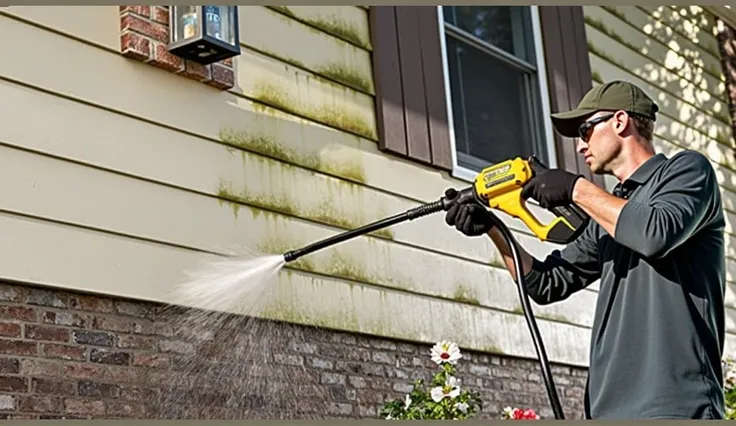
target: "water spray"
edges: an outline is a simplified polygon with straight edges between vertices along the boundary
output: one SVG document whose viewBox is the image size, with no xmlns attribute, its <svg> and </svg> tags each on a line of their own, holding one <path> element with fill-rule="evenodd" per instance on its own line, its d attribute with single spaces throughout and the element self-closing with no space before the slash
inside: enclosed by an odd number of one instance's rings
<svg viewBox="0 0 736 426">
<path fill-rule="evenodd" d="M 432 214 L 448 210 L 453 204 L 469 198 L 487 207 L 493 194 L 488 192 L 493 186 L 492 179 L 482 179 L 483 176 L 493 175 L 505 182 L 504 178 L 509 176 L 502 173 L 492 173 L 500 166 L 492 166 L 482 172 L 476 180 L 476 185 L 458 192 L 451 198 L 443 197 L 437 201 L 421 205 L 404 212 L 322 240 L 284 254 L 285 262 L 291 262 L 303 256 L 325 248 L 377 230 Z M 556 419 L 564 419 L 564 415 L 552 376 L 546 351 L 535 320 L 527 291 L 517 242 L 510 231 L 503 222 L 497 219 L 495 225 L 500 230 L 511 250 L 517 277 L 516 281 L 519 297 L 521 301 L 523 313 L 526 319 L 540 364 L 542 375 L 551 405 Z M 574 234 L 569 234 L 565 238 L 573 238 L 580 232 L 576 230 Z M 545 229 L 536 221 L 536 226 L 533 230 Z M 518 186 L 523 179 L 512 180 Z M 549 226 L 554 231 L 559 222 Z M 483 195 L 478 191 L 479 187 L 484 190 Z M 501 195 L 506 195 L 512 192 L 506 192 Z"/>
</svg>

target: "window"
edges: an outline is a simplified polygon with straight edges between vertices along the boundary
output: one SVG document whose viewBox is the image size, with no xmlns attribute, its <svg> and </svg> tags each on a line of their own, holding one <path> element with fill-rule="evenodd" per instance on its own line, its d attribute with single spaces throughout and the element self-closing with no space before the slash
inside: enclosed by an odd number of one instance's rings
<svg viewBox="0 0 736 426">
<path fill-rule="evenodd" d="M 476 172 L 487 165 L 518 156 L 525 158 L 534 154 L 550 166 L 555 166 L 553 137 L 548 123 L 549 109 L 540 32 L 536 6 L 439 6 L 438 10 L 443 31 L 445 74 L 448 109 L 451 121 L 451 136 L 454 140 L 454 174 L 458 177 L 472 178 Z"/>
</svg>

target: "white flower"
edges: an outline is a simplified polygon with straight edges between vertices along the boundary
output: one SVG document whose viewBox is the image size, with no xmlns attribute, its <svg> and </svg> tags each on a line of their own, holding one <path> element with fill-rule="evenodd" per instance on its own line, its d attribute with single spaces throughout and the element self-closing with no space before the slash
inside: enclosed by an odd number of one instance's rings
<svg viewBox="0 0 736 426">
<path fill-rule="evenodd" d="M 391 420 L 394 418 L 390 415 L 391 414 L 387 415 L 385 419 L 387 420 Z"/>
<path fill-rule="evenodd" d="M 443 398 L 448 397 L 452 399 L 456 398 L 460 393 L 460 382 L 456 377 L 451 376 L 448 377 L 444 386 L 438 386 L 431 389 L 430 394 L 432 398 L 435 402 L 440 402 Z"/>
<path fill-rule="evenodd" d="M 469 407 L 470 406 L 466 403 L 464 402 L 460 402 L 455 405 L 458 410 L 465 414 L 466 414 Z"/>
<path fill-rule="evenodd" d="M 514 410 L 512 407 L 508 406 L 503 409 L 503 417 L 507 418 L 508 419 L 513 419 Z"/>
<path fill-rule="evenodd" d="M 408 393 L 405 398 L 405 404 L 404 408 L 407 409 L 408 409 L 412 401 L 410 396 Z"/>
<path fill-rule="evenodd" d="M 446 362 L 452 364 L 456 364 L 457 362 L 462 356 L 456 343 L 446 341 L 442 341 L 435 344 L 430 351 L 432 360 L 437 364 L 441 364 Z"/>
</svg>

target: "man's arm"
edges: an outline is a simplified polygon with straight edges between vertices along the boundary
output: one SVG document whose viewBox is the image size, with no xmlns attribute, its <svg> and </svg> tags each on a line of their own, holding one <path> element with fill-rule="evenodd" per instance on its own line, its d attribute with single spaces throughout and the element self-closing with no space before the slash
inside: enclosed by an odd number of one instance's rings
<svg viewBox="0 0 736 426">
<path fill-rule="evenodd" d="M 586 287 L 600 277 L 600 272 L 595 224 L 591 221 L 585 231 L 574 241 L 561 250 L 555 250 L 542 261 L 535 258 L 522 248 L 519 247 L 524 279 L 529 296 L 537 303 L 541 305 L 557 302 L 565 299 L 574 293 Z M 513 279 L 517 282 L 517 273 L 510 248 L 498 229 L 492 228 L 488 234 L 502 256 L 505 264 Z"/>
<path fill-rule="evenodd" d="M 719 191 L 713 170 L 707 159 L 702 154 L 690 151 L 677 154 L 666 167 L 665 173 L 668 177 L 664 178 L 651 199 L 645 202 L 634 202 L 613 196 L 585 179 L 578 179 L 573 189 L 573 201 L 589 214 L 602 228 L 618 242 L 647 257 L 657 257 L 665 255 L 685 241 L 700 228 L 705 217 L 712 210 L 714 191 Z"/>
</svg>

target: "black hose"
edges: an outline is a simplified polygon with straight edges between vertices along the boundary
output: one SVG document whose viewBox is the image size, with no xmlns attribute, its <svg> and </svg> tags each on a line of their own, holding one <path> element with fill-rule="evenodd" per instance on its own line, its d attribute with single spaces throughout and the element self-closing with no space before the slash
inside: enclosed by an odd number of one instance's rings
<svg viewBox="0 0 736 426">
<path fill-rule="evenodd" d="M 523 269 L 518 247 L 515 239 L 506 225 L 499 220 L 495 220 L 495 224 L 501 232 L 511 250 L 517 278 L 516 280 L 519 297 L 522 302 L 522 310 L 529 328 L 541 368 L 542 375 L 555 418 L 556 419 L 564 419 L 564 413 L 560 403 L 556 388 L 554 382 L 545 348 L 533 313 L 524 277 Z"/>
<path fill-rule="evenodd" d="M 523 312 L 526 319 L 540 364 L 542 375 L 551 405 L 556 419 L 564 419 L 564 415 L 554 383 L 544 345 L 533 314 L 524 278 L 522 264 L 517 243 L 510 231 L 500 220 L 496 220 L 496 225 L 501 232 L 511 250 L 517 277 L 516 281 Z M 448 209 L 452 202 L 443 197 L 438 201 L 422 205 L 404 212 L 316 242 L 307 246 L 284 253 L 285 262 L 291 262 L 302 256 L 332 245 L 409 220 L 411 220 Z M 462 196 L 471 196 L 472 192 L 468 191 Z"/>
</svg>

